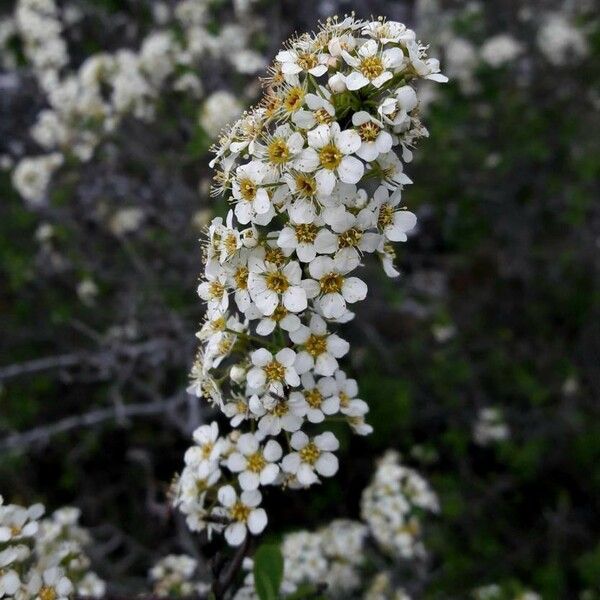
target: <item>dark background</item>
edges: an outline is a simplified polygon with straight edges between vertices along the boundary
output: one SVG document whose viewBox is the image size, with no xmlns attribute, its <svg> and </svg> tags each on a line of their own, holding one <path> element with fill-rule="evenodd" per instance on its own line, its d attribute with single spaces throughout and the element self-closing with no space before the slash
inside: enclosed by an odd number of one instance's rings
<svg viewBox="0 0 600 600">
<path fill-rule="evenodd" d="M 408 23 L 444 62 L 444 44 L 451 32 L 479 46 L 495 33 L 508 32 L 523 45 L 523 54 L 502 69 L 481 63 L 472 71 L 479 90 L 466 93 L 457 80 L 436 89 L 437 97 L 424 108 L 423 120 L 431 132 L 406 170 L 415 183 L 404 192 L 405 203 L 419 215 L 418 232 L 398 250 L 402 277 L 389 281 L 374 262 L 364 269 L 371 293 L 343 334 L 352 344 L 350 369 L 371 409 L 372 437 L 358 438 L 341 429 L 341 470 L 336 478 L 309 492 L 268 494 L 269 534 L 318 526 L 335 517 L 357 517 L 360 493 L 369 480 L 374 461 L 386 448 L 394 447 L 429 479 L 441 498 L 441 515 L 428 519 L 425 540 L 431 556 L 426 578 L 427 597 L 461 598 L 479 584 L 521 582 L 549 598 L 596 598 L 600 592 L 600 475 L 598 257 L 600 214 L 598 207 L 599 27 L 592 3 L 502 1 L 485 4 L 480 16 L 465 11 L 466 2 L 443 3 L 428 17 L 411 2 L 259 1 L 251 11 L 266 23 L 252 42 L 270 61 L 282 41 L 294 31 L 314 29 L 317 19 L 354 9 L 360 17 L 379 13 Z M 198 123 L 198 104 L 165 91 L 151 125 L 129 117 L 87 164 L 67 163 L 52 180 L 47 204 L 31 207 L 11 187 L 10 172 L 0 172 L 0 492 L 12 502 L 43 501 L 51 509 L 67 503 L 78 506 L 99 544 L 91 552 L 98 572 L 122 590 L 139 590 L 153 561 L 169 552 L 195 552 L 196 545 L 164 495 L 190 441 L 190 431 L 209 414 L 183 393 L 196 346 L 194 334 L 203 315 L 195 290 L 200 266 L 199 228 L 191 222 L 200 209 L 222 214 L 226 208 L 205 194 L 209 138 Z M 136 46 L 153 27 L 148 1 L 75 1 L 86 18 L 66 33 L 73 68 L 94 51 Z M 27 132 L 45 101 L 15 40 L 18 67 L 1 75 L 0 155 L 37 154 Z M 535 44 L 536 32 L 547 10 L 561 10 L 587 33 L 589 53 L 560 66 L 549 63 Z M 499 407 L 510 429 L 509 439 L 482 447 L 473 442 L 473 428 L 480 408 Z M 202 74 L 206 92 L 230 88 L 247 104 L 254 98 L 249 78 L 207 64 Z M 144 209 L 143 226 L 125 237 L 111 234 L 107 217 L 126 206 Z M 95 301 L 84 304 L 76 292 L 79 281 L 91 277 L 99 288 Z M 41 222 L 54 226 L 52 241 L 41 244 L 34 235 Z M 212 25 L 216 30 L 228 19 L 229 3 L 220 3 Z M 14 3 L 2 2 L 3 14 L 11 13 Z"/>
</svg>

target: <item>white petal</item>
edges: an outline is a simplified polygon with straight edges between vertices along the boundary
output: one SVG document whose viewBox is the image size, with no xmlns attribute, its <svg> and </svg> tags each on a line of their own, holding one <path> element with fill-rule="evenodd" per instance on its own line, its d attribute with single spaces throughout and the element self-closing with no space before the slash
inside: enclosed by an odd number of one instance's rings
<svg viewBox="0 0 600 600">
<path fill-rule="evenodd" d="M 238 448 L 243 454 L 247 456 L 256 452 L 259 448 L 259 444 L 255 436 L 251 433 L 247 433 L 241 435 L 237 443 Z"/>
<path fill-rule="evenodd" d="M 345 154 L 350 154 L 356 152 L 360 147 L 362 143 L 361 139 L 359 135 L 356 131 L 352 130 L 346 130 L 339 133 L 336 137 L 335 142 L 337 147 Z"/>
<path fill-rule="evenodd" d="M 236 522 L 229 525 L 225 530 L 225 537 L 230 546 L 239 546 L 243 542 L 246 537 L 247 532 L 246 527 L 243 523 Z"/>
<path fill-rule="evenodd" d="M 328 452 L 325 452 L 320 455 L 315 464 L 315 468 L 319 474 L 325 477 L 330 477 L 334 475 L 338 470 L 338 460 L 336 456 Z"/>
<path fill-rule="evenodd" d="M 325 451 L 336 451 L 339 447 L 339 442 L 335 436 L 332 432 L 327 431 L 319 435 L 315 436 L 314 441 L 316 445 L 320 450 Z"/>
<path fill-rule="evenodd" d="M 349 350 L 349 343 L 345 340 L 341 338 L 336 334 L 331 334 L 327 339 L 327 351 L 332 354 L 336 358 L 340 358 L 344 356 Z"/>
<path fill-rule="evenodd" d="M 324 316 L 329 319 L 334 319 L 339 317 L 346 311 L 346 303 L 341 294 L 335 293 L 331 293 L 323 296 L 319 301 L 320 308 Z"/>
<path fill-rule="evenodd" d="M 265 446 L 263 452 L 264 458 L 270 462 L 278 461 L 282 455 L 282 449 L 279 443 L 274 440 L 269 440 Z"/>
<path fill-rule="evenodd" d="M 268 521 L 266 513 L 264 509 L 260 508 L 251 512 L 248 519 L 248 528 L 252 534 L 256 535 L 262 532 L 266 526 Z"/>
<path fill-rule="evenodd" d="M 262 470 L 260 474 L 260 485 L 264 486 L 272 484 L 278 476 L 280 470 L 278 465 L 272 463 L 265 466 Z"/>
<path fill-rule="evenodd" d="M 327 353 L 323 353 L 318 356 L 315 365 L 315 372 L 320 375 L 327 376 L 331 376 L 335 372 L 338 367 L 338 362 L 331 354 Z"/>
<path fill-rule="evenodd" d="M 300 459 L 300 455 L 296 452 L 287 455 L 283 458 L 282 463 L 282 469 L 286 472 L 295 474 L 299 468 L 301 460 Z"/>
<path fill-rule="evenodd" d="M 352 303 L 364 300 L 368 291 L 367 285 L 361 280 L 355 277 L 346 278 L 342 287 L 342 293 L 346 302 Z"/>
<path fill-rule="evenodd" d="M 291 439 L 290 444 L 295 450 L 299 450 L 305 447 L 309 442 L 309 438 L 304 432 L 298 431 L 292 435 Z"/>
<path fill-rule="evenodd" d="M 369 80 L 361 73 L 354 71 L 345 77 L 345 83 L 348 89 L 352 91 L 360 89 L 365 86 L 369 84 Z"/>
<path fill-rule="evenodd" d="M 276 357 L 277 361 L 281 364 L 286 367 L 291 367 L 294 363 L 296 356 L 295 352 L 290 348 L 284 348 L 276 353 Z"/>
<path fill-rule="evenodd" d="M 227 467 L 231 472 L 237 473 L 245 470 L 247 463 L 246 458 L 242 454 L 235 452 L 228 457 L 227 462 Z"/>
<path fill-rule="evenodd" d="M 350 156 L 345 156 L 342 160 L 338 168 L 339 177 L 342 182 L 353 184 L 358 183 L 364 174 L 364 164 L 358 158 Z"/>
<path fill-rule="evenodd" d="M 269 363 L 272 360 L 273 356 L 271 352 L 264 348 L 260 348 L 251 353 L 251 357 L 252 363 L 257 366 L 262 367 Z"/>
<path fill-rule="evenodd" d="M 331 133 L 329 125 L 320 125 L 313 130 L 308 132 L 307 136 L 309 145 L 314 148 L 319 149 L 325 146 L 329 142 Z"/>
<path fill-rule="evenodd" d="M 306 292 L 301 286 L 293 286 L 286 290 L 283 295 L 283 303 L 286 309 L 295 313 L 303 311 L 307 308 L 307 297 Z"/>
<path fill-rule="evenodd" d="M 303 485 L 308 486 L 317 483 L 318 479 L 314 472 L 312 467 L 306 463 L 302 463 L 298 469 L 296 476 L 299 482 Z"/>
<path fill-rule="evenodd" d="M 260 483 L 260 479 L 258 474 L 253 472 L 248 471 L 244 471 L 238 477 L 241 489 L 245 491 L 249 491 L 257 489 Z"/>
<path fill-rule="evenodd" d="M 236 494 L 234 488 L 230 485 L 225 485 L 227 486 L 220 487 L 218 491 L 218 498 L 220 503 L 227 508 L 232 507 L 236 500 Z"/>
</svg>

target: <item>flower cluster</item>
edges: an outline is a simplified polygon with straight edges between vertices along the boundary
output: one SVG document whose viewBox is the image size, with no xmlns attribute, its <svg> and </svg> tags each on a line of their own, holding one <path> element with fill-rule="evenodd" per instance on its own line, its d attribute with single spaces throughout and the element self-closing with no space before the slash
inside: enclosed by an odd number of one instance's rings
<svg viewBox="0 0 600 600">
<path fill-rule="evenodd" d="M 425 479 L 416 471 L 400 464 L 398 454 L 390 450 L 380 461 L 371 485 L 364 490 L 361 502 L 361 516 L 368 525 L 372 535 L 382 549 L 390 554 L 407 558 L 420 557 L 424 555 L 424 549 L 421 538 L 421 522 L 420 515 L 424 512 L 439 512 L 438 498 Z"/>
<path fill-rule="evenodd" d="M 332 18 L 315 33 L 293 38 L 279 54 L 270 70 L 263 100 L 225 132 L 216 148 L 214 193 L 223 194 L 232 206 L 225 219 L 218 217 L 210 223 L 205 251 L 205 273 L 197 291 L 207 306 L 206 320 L 197 335 L 202 344 L 192 371 L 191 392 L 219 407 L 236 430 L 222 437 L 216 422 L 199 428 L 194 435 L 196 444 L 185 455 L 186 466 L 174 489 L 174 502 L 187 515 L 190 528 L 222 531 L 230 545 L 240 545 L 248 533 L 259 534 L 267 524 L 267 513 L 260 506 L 264 487 L 273 485 L 306 488 L 338 472 L 338 440 L 324 425 L 333 419 L 345 421 L 360 436 L 372 431 L 365 421 L 368 405 L 358 397 L 357 383 L 342 370 L 339 362 L 349 351 L 349 345 L 332 328 L 353 318 L 352 306 L 366 298 L 367 284 L 354 274 L 366 254 L 378 254 L 388 275 L 395 276 L 393 242 L 405 241 L 417 219 L 401 206 L 402 187 L 410 182 L 402 164 L 412 159 L 412 146 L 427 133 L 418 117 L 418 99 L 412 84 L 420 78 L 443 81 L 437 60 L 426 57 L 425 48 L 403 24 L 384 20 L 362 21 L 349 17 L 341 21 Z"/>
<path fill-rule="evenodd" d="M 198 565 L 197 561 L 193 558 L 187 555 L 167 555 L 159 560 L 151 569 L 149 575 L 153 585 L 153 593 L 160 597 L 165 597 L 176 598 L 190 596 L 194 594 L 205 594 L 208 590 L 207 584 L 201 583 L 196 579 L 196 573 Z"/>
<path fill-rule="evenodd" d="M 103 597 L 106 585 L 90 570 L 90 561 L 83 549 L 91 540 L 87 531 L 78 525 L 79 511 L 74 508 L 62 508 L 53 513 L 49 518 L 43 519 L 44 507 L 39 503 L 26 508 L 11 504 L 6 506 L 0 496 L 0 598 L 13 598 L 17 600 L 29 600 L 33 598 L 60 600 L 70 598 L 74 594 L 84 597 Z"/>
<path fill-rule="evenodd" d="M 300 531 L 287 534 L 284 538 L 281 549 L 284 560 L 284 576 L 280 592 L 282 596 L 292 595 L 303 585 L 326 586 L 327 597 L 342 598 L 357 597 L 357 593 L 362 590 L 365 598 L 371 600 L 380 599 L 409 600 L 409 595 L 393 581 L 392 573 L 400 560 L 414 560 L 423 557 L 423 547 L 420 541 L 417 553 L 416 531 L 422 528 L 416 516 L 417 510 L 436 511 L 438 506 L 436 497 L 425 480 L 413 470 L 401 465 L 397 453 L 390 451 L 381 460 L 371 483 L 363 492 L 363 522 L 341 519 L 335 520 L 316 532 Z M 253 575 L 250 573 L 246 576 L 243 587 L 236 593 L 235 600 L 256 600 Z M 384 511 L 391 531 L 388 537 L 383 538 L 381 534 L 381 517 Z M 391 484 L 384 491 L 382 481 L 389 476 Z M 407 551 L 407 535 L 412 536 L 411 552 Z M 380 568 L 385 567 L 390 569 L 372 573 L 375 564 Z M 405 531 L 401 524 L 407 525 L 410 521 L 409 533 Z M 246 568 L 251 567 L 251 561 L 247 561 Z M 391 514 L 395 508 L 398 514 Z"/>
<path fill-rule="evenodd" d="M 501 410 L 495 407 L 486 407 L 478 410 L 477 418 L 473 426 L 473 439 L 475 443 L 481 446 L 485 446 L 508 439 L 510 436 L 510 429 L 508 425 L 505 421 Z"/>
<path fill-rule="evenodd" d="M 245 13 L 238 15 L 244 26 L 233 21 L 224 26 L 218 34 L 211 33 L 209 27 L 211 16 L 209 1 L 180 0 L 171 10 L 164 5 L 165 13 L 157 17 L 163 26 L 152 31 L 142 40 L 139 50 L 123 49 L 113 52 L 100 52 L 90 56 L 75 70 L 68 71 L 69 58 L 61 20 L 69 15 L 62 15 L 54 0 L 19 0 L 15 9 L 14 28 L 5 35 L 16 33 L 23 42 L 27 59 L 45 95 L 49 106 L 40 112 L 30 132 L 33 139 L 48 155 L 21 158 L 13 172 L 13 184 L 23 198 L 31 202 L 41 202 L 52 175 L 66 158 L 82 161 L 90 160 L 97 146 L 110 134 L 115 132 L 123 118 L 129 115 L 148 121 L 154 118 L 157 104 L 167 90 L 189 94 L 196 99 L 202 96 L 202 82 L 198 75 L 199 64 L 208 59 L 217 59 L 235 71 L 245 74 L 254 73 L 265 66 L 263 57 L 247 47 L 258 22 Z M 225 117 L 237 117 L 241 112 L 236 103 L 225 112 Z M 82 18 L 79 13 L 69 17 L 75 21 Z"/>
</svg>

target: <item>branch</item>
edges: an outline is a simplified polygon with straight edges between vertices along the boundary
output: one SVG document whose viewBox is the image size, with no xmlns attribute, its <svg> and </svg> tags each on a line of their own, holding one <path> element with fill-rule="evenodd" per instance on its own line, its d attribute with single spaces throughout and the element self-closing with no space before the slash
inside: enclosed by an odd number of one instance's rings
<svg viewBox="0 0 600 600">
<path fill-rule="evenodd" d="M 4 452 L 17 449 L 21 450 L 36 443 L 47 443 L 51 437 L 77 428 L 94 426 L 103 422 L 113 420 L 120 422 L 130 417 L 147 416 L 171 412 L 179 406 L 187 403 L 187 393 L 180 392 L 169 399 L 144 403 L 120 405 L 95 410 L 84 414 L 67 417 L 52 424 L 38 427 L 22 433 L 15 433 L 0 441 L 0 452 Z"/>
<path fill-rule="evenodd" d="M 248 532 L 243 543 L 237 550 L 231 561 L 223 573 L 216 576 L 212 587 L 212 591 L 216 600 L 222 600 L 225 596 L 225 594 L 232 584 L 242 564 L 244 558 L 250 547 L 250 536 Z"/>
</svg>

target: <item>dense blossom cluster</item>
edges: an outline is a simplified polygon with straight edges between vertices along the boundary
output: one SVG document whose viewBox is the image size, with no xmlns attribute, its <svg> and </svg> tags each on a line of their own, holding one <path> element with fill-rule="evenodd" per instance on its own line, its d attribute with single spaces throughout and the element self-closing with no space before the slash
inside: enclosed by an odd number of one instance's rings
<svg viewBox="0 0 600 600">
<path fill-rule="evenodd" d="M 371 483 L 362 493 L 362 522 L 338 518 L 315 532 L 302 530 L 285 535 L 281 547 L 284 562 L 284 573 L 280 591 L 282 597 L 295 594 L 302 585 L 326 586 L 327 597 L 338 598 L 362 597 L 366 599 L 383 599 L 408 600 L 409 596 L 394 579 L 394 566 L 401 561 L 415 561 L 426 557 L 421 537 L 422 527 L 421 516 L 438 510 L 437 497 L 425 480 L 413 470 L 401 464 L 399 454 L 390 450 L 380 460 Z M 195 572 L 195 560 L 185 556 L 169 556 L 159 562 L 152 572 L 156 591 L 167 589 L 176 590 L 176 596 L 181 596 L 193 589 L 203 589 Z M 251 559 L 246 559 L 244 566 L 249 571 L 242 586 L 235 594 L 235 600 L 257 600 Z M 384 570 L 372 572 L 375 564 Z M 387 526 L 388 532 L 381 532 Z"/>
<path fill-rule="evenodd" d="M 401 556 L 405 558 L 419 557 L 425 553 L 420 537 L 420 511 L 438 512 L 439 508 L 437 497 L 423 477 L 413 469 L 400 465 L 396 452 L 390 451 L 381 460 L 371 485 L 363 492 L 361 507 L 362 516 L 380 547 L 393 556 Z"/>
<path fill-rule="evenodd" d="M 69 598 L 76 594 L 82 597 L 103 597 L 106 585 L 90 569 L 90 560 L 83 549 L 91 540 L 89 533 L 78 524 L 79 512 L 76 508 L 63 508 L 54 512 L 49 518 L 43 518 L 44 508 L 41 504 L 24 507 L 12 504 L 6 505 L 0 496 L 0 598 L 12 598 L 16 600 L 47 599 L 60 600 Z"/>
<path fill-rule="evenodd" d="M 223 531 L 229 544 L 240 545 L 248 533 L 259 534 L 267 524 L 267 514 L 260 505 L 264 486 L 308 487 L 338 472 L 336 435 L 322 426 L 332 419 L 345 421 L 360 436 L 372 431 L 365 421 L 368 405 L 358 397 L 357 382 L 347 376 L 338 363 L 349 352 L 349 345 L 332 328 L 353 318 L 352 307 L 367 296 L 367 284 L 354 274 L 365 254 L 378 253 L 387 274 L 395 277 L 393 242 L 405 241 L 417 217 L 402 207 L 401 188 L 410 182 L 402 165 L 412 159 L 412 146 L 427 132 L 418 117 L 418 99 L 412 84 L 422 78 L 445 82 L 437 61 L 426 56 L 426 48 L 415 39 L 415 33 L 399 23 L 385 20 L 361 21 L 352 18 L 329 20 L 317 33 L 292 39 L 271 66 L 263 100 L 230 128 L 220 139 L 212 165 L 217 169 L 214 191 L 225 195 L 232 207 L 225 219 L 217 216 L 210 225 L 205 250 L 205 273 L 197 291 L 207 306 L 206 320 L 197 336 L 203 342 L 193 369 L 190 391 L 219 407 L 235 429 L 228 435 L 221 435 L 216 422 L 199 428 L 185 457 L 186 466 L 174 489 L 175 502 L 186 515 L 193 530 Z"/>
<path fill-rule="evenodd" d="M 68 159 L 88 161 L 99 143 L 116 130 L 123 118 L 130 115 L 148 122 L 154 118 L 157 103 L 166 90 L 184 93 L 198 99 L 203 95 L 203 88 L 198 65 L 209 58 L 217 58 L 235 72 L 251 74 L 264 67 L 264 58 L 247 46 L 258 23 L 243 11 L 238 15 L 244 26 L 234 21 L 227 24 L 216 34 L 210 32 L 210 1 L 180 0 L 170 9 L 165 3 L 155 17 L 163 26 L 152 31 L 144 38 L 138 50 L 122 49 L 115 52 L 100 52 L 90 56 L 75 70 L 68 70 L 69 58 L 67 44 L 63 35 L 63 21 L 78 21 L 82 15 L 75 9 L 59 9 L 54 0 L 18 0 L 13 21 L 6 21 L 4 38 L 16 34 L 22 41 L 26 57 L 46 98 L 48 106 L 39 113 L 30 133 L 33 139 L 46 153 L 39 156 L 21 158 L 13 172 L 13 185 L 28 202 L 42 202 L 53 173 Z M 227 93 L 229 104 L 222 105 L 224 118 L 238 116 L 241 110 L 236 101 L 232 103 L 227 92 L 220 92 L 219 100 Z M 215 109 L 208 108 L 214 122 Z"/>
</svg>

